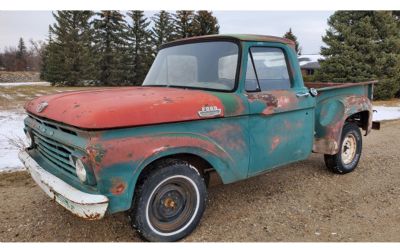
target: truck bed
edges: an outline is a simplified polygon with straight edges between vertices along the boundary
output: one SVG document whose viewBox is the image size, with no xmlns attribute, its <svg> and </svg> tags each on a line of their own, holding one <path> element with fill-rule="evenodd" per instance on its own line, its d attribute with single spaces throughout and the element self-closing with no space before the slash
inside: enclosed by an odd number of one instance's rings
<svg viewBox="0 0 400 250">
<path fill-rule="evenodd" d="M 305 83 L 305 87 L 317 89 L 318 93 L 316 97 L 315 122 L 315 137 L 313 151 L 318 153 L 322 153 L 332 155 L 337 153 L 339 149 L 341 132 L 343 126 L 348 119 L 353 120 L 368 134 L 372 127 L 372 111 L 373 85 L 378 81 L 367 81 L 369 82 L 349 83 Z"/>
</svg>

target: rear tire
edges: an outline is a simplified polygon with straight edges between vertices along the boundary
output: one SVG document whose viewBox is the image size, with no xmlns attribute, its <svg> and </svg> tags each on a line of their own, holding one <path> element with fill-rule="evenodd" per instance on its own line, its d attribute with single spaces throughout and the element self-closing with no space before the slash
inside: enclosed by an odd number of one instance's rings
<svg viewBox="0 0 400 250">
<path fill-rule="evenodd" d="M 325 164 L 328 169 L 334 173 L 339 174 L 344 174 L 352 172 L 357 166 L 360 159 L 361 154 L 362 150 L 362 136 L 359 128 L 356 124 L 352 123 L 346 123 L 342 129 L 342 133 L 340 145 L 338 154 L 332 155 L 324 155 Z"/>
<path fill-rule="evenodd" d="M 187 236 L 195 229 L 199 222 L 205 209 L 207 192 L 203 177 L 199 173 L 194 167 L 183 161 L 168 159 L 157 165 L 155 169 L 148 174 L 138 187 L 131 217 L 133 226 L 143 238 L 149 241 L 176 241 Z"/>
</svg>

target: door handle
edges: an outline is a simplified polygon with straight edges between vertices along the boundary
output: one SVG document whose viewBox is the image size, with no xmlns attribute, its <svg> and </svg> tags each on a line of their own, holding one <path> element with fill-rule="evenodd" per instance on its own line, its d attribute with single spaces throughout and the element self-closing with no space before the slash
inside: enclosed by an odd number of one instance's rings
<svg viewBox="0 0 400 250">
<path fill-rule="evenodd" d="M 309 92 L 299 92 L 301 93 L 296 93 L 296 96 L 299 97 L 306 97 L 310 95 Z"/>
</svg>

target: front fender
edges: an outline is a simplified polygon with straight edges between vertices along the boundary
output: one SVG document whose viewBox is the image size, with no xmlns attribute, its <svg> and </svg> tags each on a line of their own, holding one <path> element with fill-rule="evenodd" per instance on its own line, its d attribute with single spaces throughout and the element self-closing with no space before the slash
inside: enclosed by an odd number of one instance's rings
<svg viewBox="0 0 400 250">
<path fill-rule="evenodd" d="M 97 147 L 96 152 L 102 152 L 101 156 L 93 157 L 92 164 L 95 166 L 94 171 L 98 177 L 97 181 L 102 193 L 108 196 L 110 200 L 110 213 L 126 210 L 130 208 L 136 184 L 141 172 L 151 163 L 161 158 L 181 154 L 191 154 L 200 157 L 209 163 L 217 172 L 224 183 L 232 182 L 246 177 L 247 172 L 234 167 L 237 163 L 236 157 L 240 157 L 239 152 L 234 155 L 226 150 L 226 145 L 222 146 L 210 137 L 202 134 L 190 133 L 160 133 L 154 134 L 128 137 L 94 141 L 92 143 L 92 147 Z"/>
</svg>

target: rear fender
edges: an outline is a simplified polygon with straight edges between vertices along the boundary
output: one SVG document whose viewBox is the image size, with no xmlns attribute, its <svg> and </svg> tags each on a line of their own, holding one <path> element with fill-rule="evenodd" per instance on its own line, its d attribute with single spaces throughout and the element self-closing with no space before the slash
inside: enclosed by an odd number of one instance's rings
<svg viewBox="0 0 400 250">
<path fill-rule="evenodd" d="M 365 96 L 359 96 L 353 95 L 351 96 L 346 96 L 327 99 L 318 103 L 316 111 L 316 120 L 315 129 L 316 131 L 313 148 L 313 152 L 334 155 L 339 151 L 340 140 L 342 132 L 342 129 L 346 121 L 351 117 L 361 112 L 368 112 L 368 119 L 361 119 L 357 124 L 366 131 L 366 135 L 371 131 L 372 125 L 372 105 L 369 99 Z"/>
</svg>

